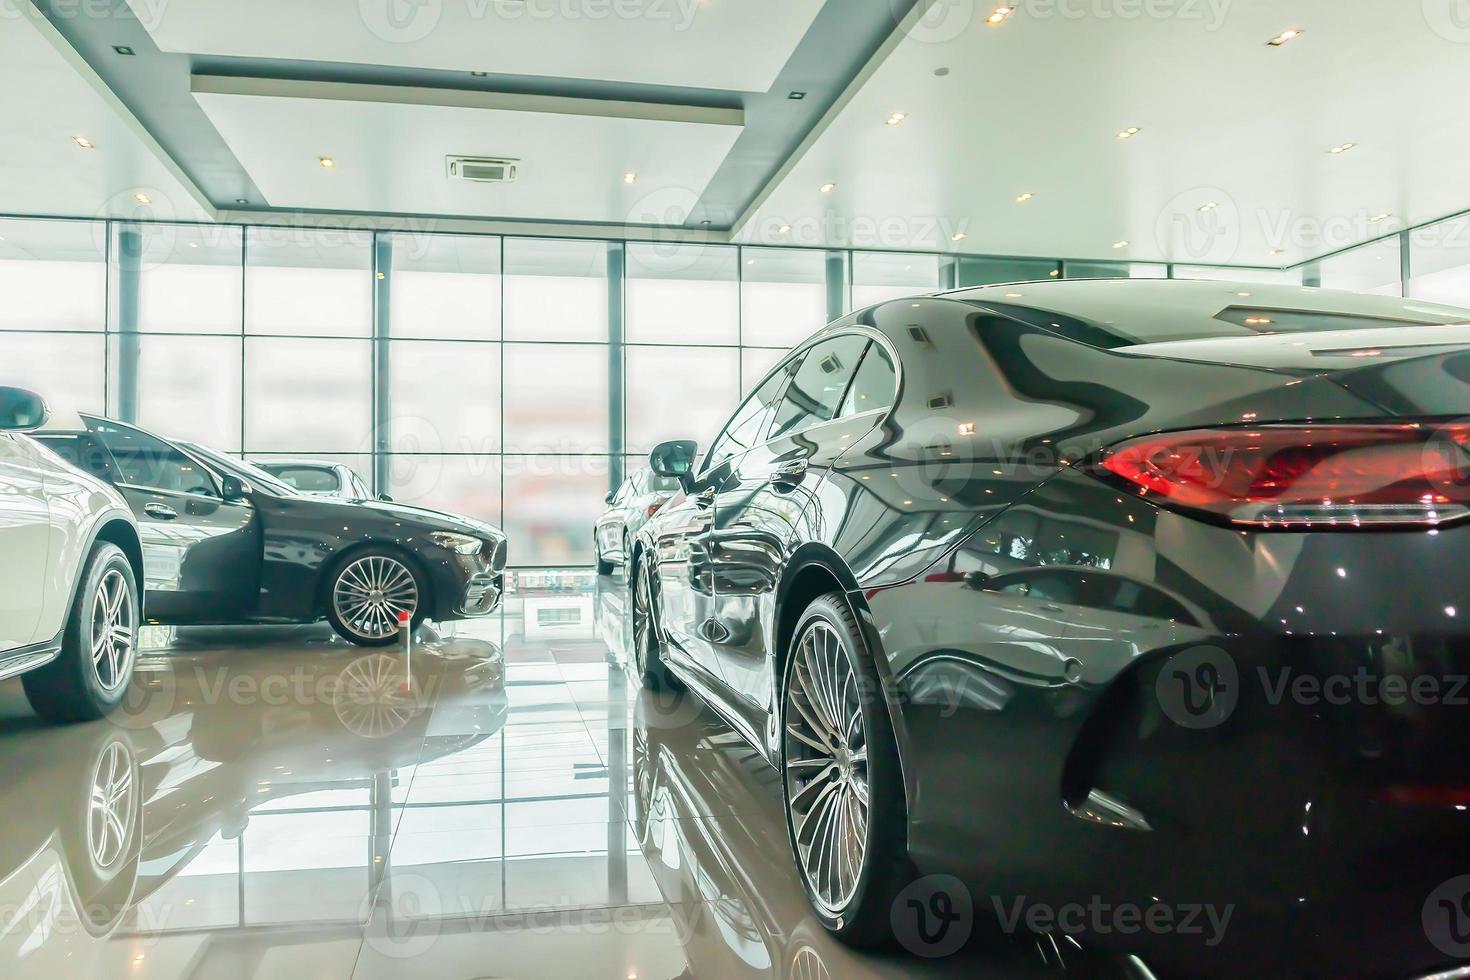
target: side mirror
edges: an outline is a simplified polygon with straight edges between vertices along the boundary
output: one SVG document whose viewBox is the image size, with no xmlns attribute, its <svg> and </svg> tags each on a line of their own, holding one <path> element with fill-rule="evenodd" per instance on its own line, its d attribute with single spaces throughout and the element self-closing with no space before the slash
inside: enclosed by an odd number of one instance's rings
<svg viewBox="0 0 1470 980">
<path fill-rule="evenodd" d="M 223 475 L 221 483 L 222 494 L 225 501 L 235 501 L 248 500 L 253 488 L 246 482 L 232 475 Z"/>
<path fill-rule="evenodd" d="M 26 389 L 0 386 L 0 430 L 29 430 L 38 428 L 44 424 L 49 416 L 48 408 L 40 395 Z"/>
<path fill-rule="evenodd" d="M 604 503 L 610 505 L 613 503 L 616 495 L 615 491 L 609 491 L 604 498 Z"/>
<path fill-rule="evenodd" d="M 656 446 L 649 455 L 650 468 L 657 476 L 676 478 L 687 493 L 693 485 L 692 471 L 697 453 L 697 443 L 692 440 L 675 440 L 665 442 Z"/>
<path fill-rule="evenodd" d="M 382 502 L 390 503 L 394 502 L 392 497 L 388 494 L 384 493 L 379 495 L 377 499 Z"/>
</svg>

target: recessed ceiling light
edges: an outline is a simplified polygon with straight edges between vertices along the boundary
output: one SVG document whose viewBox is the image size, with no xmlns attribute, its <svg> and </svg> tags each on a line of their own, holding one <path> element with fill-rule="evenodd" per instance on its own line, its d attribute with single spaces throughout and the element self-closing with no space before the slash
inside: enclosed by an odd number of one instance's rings
<svg viewBox="0 0 1470 980">
<path fill-rule="evenodd" d="M 75 144 L 84 149 L 93 149 L 94 145 L 89 139 L 84 136 L 74 136 L 73 141 Z"/>
<path fill-rule="evenodd" d="M 783 235 L 789 233 L 791 230 L 791 226 L 788 224 L 781 224 L 778 229 L 778 233 Z"/>
<path fill-rule="evenodd" d="M 885 121 L 887 126 L 895 126 L 899 124 L 905 119 L 907 118 L 907 114 L 903 112 L 894 112 Z"/>
<path fill-rule="evenodd" d="M 803 91 L 792 91 L 788 93 L 787 99 L 792 100 L 802 100 L 806 98 L 807 93 Z"/>
<path fill-rule="evenodd" d="M 1203 212 L 1208 212 L 1217 209 L 1219 206 L 1218 202 L 1208 202 L 1199 206 L 1198 211 Z"/>
<path fill-rule="evenodd" d="M 235 201 L 236 204 L 247 204 L 249 199 L 244 198 L 236 198 Z"/>
<path fill-rule="evenodd" d="M 151 199 L 148 194 L 140 191 L 135 193 L 133 196 L 135 201 L 140 204 L 151 204 Z"/>
<path fill-rule="evenodd" d="M 135 50 L 129 46 L 123 45 L 114 45 L 113 49 L 117 54 L 125 56 L 135 56 Z"/>
<path fill-rule="evenodd" d="M 1023 294 L 1015 292 L 1008 292 L 1003 294 L 1005 298 L 1012 299 L 1022 298 Z"/>
<path fill-rule="evenodd" d="M 1128 240 L 1120 240 L 1112 244 L 1111 248 L 1117 249 L 1124 248 L 1130 244 Z"/>
<path fill-rule="evenodd" d="M 952 241 L 958 242 L 963 240 L 967 237 L 966 233 L 962 232 L 957 232 L 952 235 Z"/>
<path fill-rule="evenodd" d="M 634 184 L 637 180 L 637 172 L 629 171 L 623 174 L 622 179 L 625 184 Z"/>
<path fill-rule="evenodd" d="M 1380 222 L 1390 217 L 1390 213 L 1386 212 L 1381 212 L 1370 217 L 1368 221 L 1375 223 Z"/>
<path fill-rule="evenodd" d="M 1255 326 L 1271 324 L 1271 318 L 1263 316 L 1249 316 L 1244 319 L 1244 324 Z"/>
<path fill-rule="evenodd" d="M 1141 131 L 1139 127 L 1129 127 L 1119 131 L 1114 137 L 1119 140 L 1128 140 L 1135 136 Z"/>
<path fill-rule="evenodd" d="M 334 159 L 328 156 L 319 157 L 319 162 L 320 166 L 326 169 L 330 169 L 335 167 L 335 163 Z"/>
<path fill-rule="evenodd" d="M 1012 4 L 1002 4 L 995 8 L 987 18 L 987 23 L 994 25 L 1001 23 L 1006 19 L 1014 12 L 1015 8 Z"/>
<path fill-rule="evenodd" d="M 829 193 L 835 189 L 836 184 L 830 181 L 821 185 L 819 189 L 821 193 Z"/>
<path fill-rule="evenodd" d="M 1016 196 L 1015 201 L 1018 203 L 1025 203 L 1032 199 L 1035 196 L 1030 192 L 1024 192 Z"/>
<path fill-rule="evenodd" d="M 471 71 L 470 74 L 474 77 L 488 77 L 488 72 L 484 71 Z"/>
<path fill-rule="evenodd" d="M 1272 38 L 1267 43 L 1271 46 L 1281 46 L 1303 34 L 1303 30 L 1294 28 L 1286 30 Z"/>
<path fill-rule="evenodd" d="M 1357 145 L 1353 142 L 1345 142 L 1328 149 L 1329 154 L 1339 154 L 1348 151 Z"/>
</svg>

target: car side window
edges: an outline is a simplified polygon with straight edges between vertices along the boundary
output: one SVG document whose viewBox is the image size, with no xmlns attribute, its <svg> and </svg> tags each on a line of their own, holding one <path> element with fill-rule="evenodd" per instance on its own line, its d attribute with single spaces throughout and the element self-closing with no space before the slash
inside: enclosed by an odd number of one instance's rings
<svg viewBox="0 0 1470 980">
<path fill-rule="evenodd" d="M 34 438 L 68 463 L 89 474 L 110 483 L 117 481 L 117 475 L 112 465 L 110 455 L 87 434 L 69 434 L 65 435 L 41 435 Z"/>
<path fill-rule="evenodd" d="M 741 406 L 732 417 L 705 457 L 703 472 L 707 472 L 725 461 L 759 442 L 794 365 L 798 363 L 798 358 L 793 358 L 771 375 Z"/>
<path fill-rule="evenodd" d="M 86 419 L 94 438 L 108 450 L 114 462 L 119 483 L 147 489 L 220 497 L 213 478 L 204 467 L 172 445 L 138 430 L 113 426 L 106 423 Z"/>
<path fill-rule="evenodd" d="M 352 492 L 355 498 L 363 500 L 369 499 L 371 495 L 366 485 L 363 481 L 356 473 L 352 473 L 351 478 Z"/>
<path fill-rule="evenodd" d="M 896 392 L 896 372 L 891 359 L 881 343 L 871 342 L 866 352 L 844 399 L 839 416 L 844 417 L 878 409 L 885 409 L 892 406 Z"/>
<path fill-rule="evenodd" d="M 810 348 L 788 387 L 776 414 L 770 438 L 794 434 L 806 428 L 836 418 L 848 384 L 857 368 L 868 340 L 858 335 L 832 337 Z"/>
</svg>

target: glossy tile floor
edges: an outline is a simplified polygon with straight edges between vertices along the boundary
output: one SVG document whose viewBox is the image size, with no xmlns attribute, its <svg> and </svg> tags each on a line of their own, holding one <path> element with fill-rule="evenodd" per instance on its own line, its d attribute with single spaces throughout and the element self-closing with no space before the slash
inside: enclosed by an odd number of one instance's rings
<svg viewBox="0 0 1470 980">
<path fill-rule="evenodd" d="M 47 727 L 28 710 L 18 680 L 0 683 L 0 767 L 8 775 L 0 799 L 0 976 L 12 978 L 127 977 L 502 977 L 669 978 L 682 977 L 1045 976 L 1062 970 L 1049 944 L 981 938 L 947 959 L 855 953 L 829 940 L 809 916 L 789 858 L 775 774 L 692 697 L 662 702 L 641 691 L 624 670 L 630 634 L 622 582 L 573 574 L 543 576 L 491 618 L 422 633 L 411 654 L 365 651 L 337 641 L 329 629 L 149 630 L 126 711 L 110 721 L 71 727 Z"/>
</svg>

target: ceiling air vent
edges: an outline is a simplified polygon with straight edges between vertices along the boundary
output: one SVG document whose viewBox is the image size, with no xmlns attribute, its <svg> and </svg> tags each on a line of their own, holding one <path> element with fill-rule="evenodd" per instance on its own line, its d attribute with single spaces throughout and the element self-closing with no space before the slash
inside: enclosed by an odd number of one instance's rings
<svg viewBox="0 0 1470 980">
<path fill-rule="evenodd" d="M 503 158 L 489 158 L 458 156 L 446 157 L 447 175 L 450 179 L 490 183 L 506 183 L 515 181 L 517 176 L 519 160 Z"/>
</svg>

